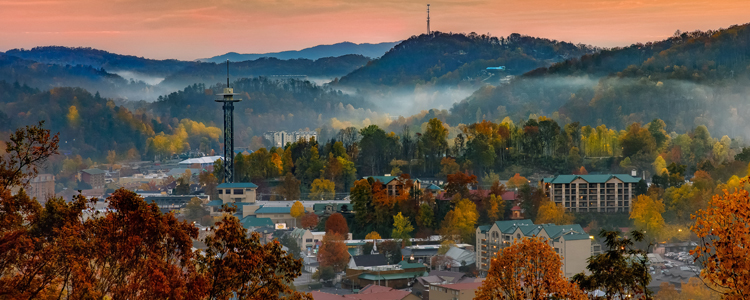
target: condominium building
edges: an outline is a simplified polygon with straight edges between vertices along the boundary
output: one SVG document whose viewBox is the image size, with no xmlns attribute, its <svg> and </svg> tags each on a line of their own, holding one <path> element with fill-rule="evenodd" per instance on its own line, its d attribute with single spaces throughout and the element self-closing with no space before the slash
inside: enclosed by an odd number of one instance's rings
<svg viewBox="0 0 750 300">
<path fill-rule="evenodd" d="M 479 226 L 476 231 L 476 265 L 481 274 L 486 274 L 489 269 L 492 258 L 496 257 L 501 250 L 525 238 L 534 237 L 544 237 L 554 249 L 562 258 L 562 271 L 565 276 L 570 277 L 585 270 L 588 258 L 592 255 L 591 238 L 579 224 L 565 225 L 543 224 L 534 224 L 531 220 L 525 219 L 523 220 L 516 220 L 498 221 L 490 225 Z"/>
<path fill-rule="evenodd" d="M 310 140 L 314 138 L 317 139 L 317 131 L 295 131 L 291 132 L 283 131 L 269 131 L 264 134 L 264 137 L 268 140 L 272 142 L 273 146 L 278 147 L 283 147 L 287 144 L 296 142 L 301 139 Z"/>
<path fill-rule="evenodd" d="M 614 174 L 612 175 L 560 175 L 555 177 L 542 179 L 539 184 L 547 196 L 558 205 L 563 206 L 569 211 L 580 212 L 629 212 L 631 208 L 634 192 L 639 179 L 625 174 Z"/>
</svg>

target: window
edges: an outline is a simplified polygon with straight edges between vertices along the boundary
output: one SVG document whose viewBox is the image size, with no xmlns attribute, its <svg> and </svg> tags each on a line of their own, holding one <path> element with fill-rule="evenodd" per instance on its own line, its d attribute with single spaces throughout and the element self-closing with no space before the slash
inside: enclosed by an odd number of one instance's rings
<svg viewBox="0 0 750 300">
<path fill-rule="evenodd" d="M 522 235 L 518 234 L 516 235 L 517 239 L 520 239 L 522 237 L 520 236 Z"/>
<path fill-rule="evenodd" d="M 242 189 L 234 189 L 233 192 L 233 194 L 237 195 L 241 195 L 244 194 L 244 190 Z"/>
<path fill-rule="evenodd" d="M 310 243 L 311 242 L 314 240 L 308 238 L 307 240 L 306 238 L 306 242 Z"/>
<path fill-rule="evenodd" d="M 219 195 L 222 195 L 223 194 L 223 190 L 221 189 L 219 189 L 218 192 Z"/>
</svg>

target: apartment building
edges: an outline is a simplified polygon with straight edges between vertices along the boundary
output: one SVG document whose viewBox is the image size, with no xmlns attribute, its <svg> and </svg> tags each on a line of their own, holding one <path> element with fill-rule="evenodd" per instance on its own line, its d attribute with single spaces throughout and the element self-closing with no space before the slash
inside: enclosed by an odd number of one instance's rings
<svg viewBox="0 0 750 300">
<path fill-rule="evenodd" d="M 560 175 L 555 177 L 542 179 L 539 184 L 547 196 L 558 205 L 563 206 L 569 211 L 578 212 L 630 212 L 632 206 L 633 194 L 639 179 L 625 174 L 611 174 L 609 175 Z"/>
<path fill-rule="evenodd" d="M 317 131 L 295 131 L 291 132 L 283 131 L 270 131 L 263 134 L 266 140 L 272 141 L 274 147 L 283 147 L 289 143 L 293 143 L 301 139 L 308 140 L 308 141 L 314 138 L 317 139 Z"/>
<path fill-rule="evenodd" d="M 549 243 L 562 258 L 562 271 L 565 276 L 570 277 L 584 270 L 587 265 L 586 261 L 592 254 L 592 242 L 590 237 L 579 224 L 565 225 L 543 224 L 534 224 L 531 220 L 526 219 L 522 220 L 516 220 L 498 221 L 490 225 L 478 226 L 476 233 L 476 265 L 481 274 L 486 274 L 490 267 L 490 262 L 492 258 L 497 256 L 501 250 L 525 238 L 532 237 L 544 237 Z"/>
</svg>

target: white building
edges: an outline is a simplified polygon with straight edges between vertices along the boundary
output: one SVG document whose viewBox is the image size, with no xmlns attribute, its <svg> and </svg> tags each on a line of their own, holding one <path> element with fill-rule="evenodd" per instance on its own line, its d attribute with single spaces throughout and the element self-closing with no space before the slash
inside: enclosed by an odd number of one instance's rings
<svg viewBox="0 0 750 300">
<path fill-rule="evenodd" d="M 283 131 L 269 131 L 264 134 L 265 138 L 273 143 L 273 146 L 278 147 L 283 147 L 290 143 L 296 142 L 301 139 L 308 140 L 313 138 L 317 139 L 317 131 L 295 131 L 291 132 Z"/>
</svg>

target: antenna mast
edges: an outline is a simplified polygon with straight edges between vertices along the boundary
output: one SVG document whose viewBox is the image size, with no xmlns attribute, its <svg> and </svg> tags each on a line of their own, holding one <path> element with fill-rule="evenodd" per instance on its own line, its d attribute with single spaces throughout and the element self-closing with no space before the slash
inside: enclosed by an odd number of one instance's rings
<svg viewBox="0 0 750 300">
<path fill-rule="evenodd" d="M 427 34 L 429 34 L 431 33 L 430 26 L 430 18 L 429 14 L 430 10 L 430 4 L 427 4 Z"/>
</svg>

